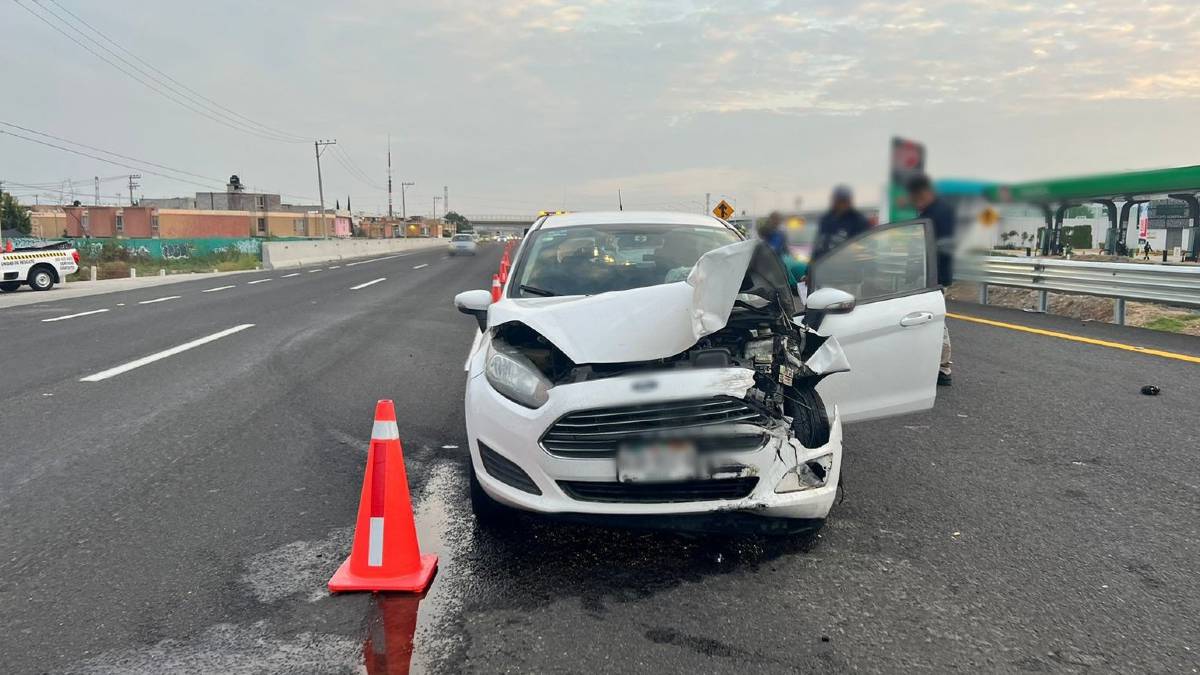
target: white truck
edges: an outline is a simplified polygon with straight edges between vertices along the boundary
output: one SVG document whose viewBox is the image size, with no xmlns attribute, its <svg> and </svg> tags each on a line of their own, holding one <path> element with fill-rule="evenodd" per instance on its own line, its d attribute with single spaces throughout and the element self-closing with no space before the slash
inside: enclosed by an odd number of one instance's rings
<svg viewBox="0 0 1200 675">
<path fill-rule="evenodd" d="M 29 246 L 11 249 L 0 248 L 0 292 L 14 292 L 23 284 L 27 284 L 35 291 L 48 290 L 71 274 L 78 270 L 79 254 L 68 241 L 34 246 Z"/>
</svg>

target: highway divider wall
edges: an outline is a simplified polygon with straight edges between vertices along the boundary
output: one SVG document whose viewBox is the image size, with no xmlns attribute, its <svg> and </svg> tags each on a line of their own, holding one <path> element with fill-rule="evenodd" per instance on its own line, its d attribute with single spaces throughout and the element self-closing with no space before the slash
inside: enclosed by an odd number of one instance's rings
<svg viewBox="0 0 1200 675">
<path fill-rule="evenodd" d="M 276 269 L 405 251 L 448 246 L 444 238 L 399 238 L 397 239 L 340 239 L 297 241 L 267 241 L 262 243 L 262 260 L 265 269 Z"/>
</svg>

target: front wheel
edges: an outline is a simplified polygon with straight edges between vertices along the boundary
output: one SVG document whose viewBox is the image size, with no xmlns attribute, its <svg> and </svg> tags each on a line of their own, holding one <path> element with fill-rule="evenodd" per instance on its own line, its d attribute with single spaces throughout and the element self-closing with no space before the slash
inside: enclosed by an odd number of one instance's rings
<svg viewBox="0 0 1200 675">
<path fill-rule="evenodd" d="M 55 284 L 54 276 L 49 270 L 43 267 L 38 267 L 31 271 L 28 281 L 31 288 L 36 291 L 45 291 L 51 289 Z"/>
<path fill-rule="evenodd" d="M 797 388 L 788 386 L 784 391 L 785 395 L 784 412 L 793 418 L 793 434 L 806 448 L 817 448 L 828 443 L 831 429 L 825 405 L 820 396 L 812 386 Z"/>
</svg>

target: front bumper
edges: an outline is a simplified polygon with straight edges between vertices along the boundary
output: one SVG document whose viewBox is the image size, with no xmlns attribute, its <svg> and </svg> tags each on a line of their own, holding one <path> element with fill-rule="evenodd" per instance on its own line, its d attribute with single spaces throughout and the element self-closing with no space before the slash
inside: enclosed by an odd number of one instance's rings
<svg viewBox="0 0 1200 675">
<path fill-rule="evenodd" d="M 588 458 L 551 456 L 538 441 L 554 422 L 570 412 L 599 408 L 661 403 L 708 397 L 743 397 L 753 381 L 751 372 L 740 368 L 701 369 L 611 378 L 553 387 L 547 403 L 535 411 L 519 405 L 496 393 L 477 367 L 471 369 L 466 389 L 465 405 L 471 457 L 477 478 L 486 493 L 499 502 L 528 511 L 556 514 L 584 514 L 598 516 L 659 516 L 732 512 L 748 512 L 767 517 L 819 520 L 826 517 L 834 501 L 840 475 L 842 430 L 839 416 L 835 410 L 828 443 L 816 449 L 805 448 L 780 429 L 771 430 L 764 446 L 728 455 L 744 466 L 744 475 L 759 478 L 750 494 L 740 498 L 654 503 L 586 500 L 571 496 L 561 483 L 588 481 L 616 483 L 616 462 L 612 457 Z M 832 464 L 823 487 L 788 493 L 774 492 L 782 477 L 795 466 L 828 454 L 832 455 Z M 487 471 L 481 458 L 480 442 L 518 467 L 532 480 L 541 494 L 532 494 L 501 481 Z M 632 385 L 654 380 L 655 385 L 651 391 L 639 391 Z"/>
</svg>

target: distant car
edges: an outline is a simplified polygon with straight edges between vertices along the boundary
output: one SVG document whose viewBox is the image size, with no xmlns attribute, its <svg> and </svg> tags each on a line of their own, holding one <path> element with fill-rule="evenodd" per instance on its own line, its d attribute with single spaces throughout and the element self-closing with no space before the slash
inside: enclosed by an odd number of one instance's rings
<svg viewBox="0 0 1200 675">
<path fill-rule="evenodd" d="M 475 255 L 477 245 L 473 234 L 456 234 L 450 239 L 448 253 L 452 256 L 460 254 L 464 254 Z"/>
<path fill-rule="evenodd" d="M 466 363 L 465 417 L 471 460 L 471 504 L 480 519 L 503 518 L 504 508 L 641 522 L 726 515 L 776 531 L 807 530 L 823 522 L 834 503 L 841 475 L 842 423 L 925 410 L 934 404 L 945 308 L 936 277 L 933 230 L 927 221 L 892 222 L 844 242 L 810 267 L 807 301 L 798 297 L 778 256 L 718 219 L 702 215 L 624 212 L 550 215 L 534 223 L 514 259 L 512 272 L 498 302 L 484 289 L 457 295 L 458 310 L 475 316 L 480 328 Z"/>
</svg>

